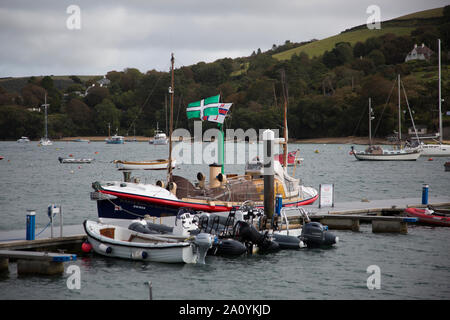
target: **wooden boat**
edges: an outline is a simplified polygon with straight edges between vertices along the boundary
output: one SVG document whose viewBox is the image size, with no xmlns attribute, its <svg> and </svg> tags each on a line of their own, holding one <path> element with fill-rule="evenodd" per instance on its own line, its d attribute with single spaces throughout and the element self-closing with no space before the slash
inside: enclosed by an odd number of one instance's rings
<svg viewBox="0 0 450 320">
<path fill-rule="evenodd" d="M 168 165 L 167 184 L 160 180 L 153 184 L 124 181 L 95 181 L 92 185 L 94 190 L 91 194 L 91 199 L 97 201 L 98 214 L 100 218 L 133 219 L 147 215 L 155 216 L 177 215 L 179 208 L 188 207 L 198 211 L 213 212 L 230 211 L 233 206 L 238 206 L 248 200 L 254 201 L 256 207 L 264 207 L 264 176 L 263 163 L 259 161 L 246 163 L 245 174 L 223 174 L 223 152 L 221 152 L 222 160 L 218 159 L 222 164 L 209 164 L 209 181 L 207 185 L 205 175 L 201 172 L 197 172 L 197 180 L 195 184 L 186 178 L 172 174 L 173 166 Z M 282 194 L 284 207 L 297 206 L 311 204 L 318 199 L 318 193 L 316 189 L 302 185 L 299 179 L 294 178 L 289 175 L 286 168 L 281 166 L 280 162 L 274 160 L 274 186 L 275 194 Z M 174 80 L 174 59 L 172 54 L 171 105 L 169 135 L 169 164 L 173 162 L 172 155 L 172 136 Z M 223 150 L 223 140 L 217 139 L 221 144 L 218 150 Z M 285 155 L 288 147 L 285 144 Z"/>
<path fill-rule="evenodd" d="M 174 175 L 171 182 L 167 187 L 160 181 L 155 184 L 150 184 L 115 181 L 97 181 L 92 184 L 94 191 L 91 195 L 91 199 L 97 201 L 98 215 L 102 218 L 133 219 L 137 217 L 144 217 L 147 213 L 153 216 L 170 215 L 177 215 L 179 208 L 189 207 L 199 211 L 212 212 L 230 211 L 233 206 L 239 206 L 246 200 L 254 201 L 256 207 L 263 208 L 263 197 L 264 181 L 262 173 L 263 169 L 262 162 L 247 163 L 245 175 L 224 175 L 220 173 L 221 166 L 214 164 L 210 164 L 210 176 L 209 183 L 206 183 L 206 179 L 202 173 L 197 174 L 198 181 L 195 185 L 185 178 Z M 299 180 L 289 176 L 278 161 L 274 161 L 275 179 L 275 194 L 281 194 L 283 198 L 283 207 L 288 207 L 311 204 L 318 199 L 317 189 L 301 185 Z"/>
<path fill-rule="evenodd" d="M 140 161 L 132 161 L 114 160 L 114 162 L 119 170 L 167 170 L 169 163 L 170 162 L 166 159 L 156 159 L 158 160 Z M 176 164 L 176 160 L 172 160 L 172 168 L 175 168 Z"/>
<path fill-rule="evenodd" d="M 87 158 L 78 159 L 74 158 L 65 158 L 59 157 L 58 159 L 60 163 L 78 163 L 76 164 L 83 163 L 90 163 L 95 159 Z"/>
<path fill-rule="evenodd" d="M 450 209 L 440 209 L 430 207 L 426 208 L 409 208 L 405 209 L 405 213 L 409 216 L 418 218 L 420 220 L 417 222 L 424 224 L 450 227 Z"/>
<path fill-rule="evenodd" d="M 84 220 L 83 226 L 88 238 L 88 242 L 92 245 L 93 250 L 97 253 L 106 256 L 118 258 L 137 260 L 168 263 L 204 263 L 207 251 L 211 248 L 213 242 L 213 238 L 210 234 L 201 233 L 191 239 L 180 237 L 149 234 L 138 232 L 124 227 L 87 220 Z"/>
</svg>

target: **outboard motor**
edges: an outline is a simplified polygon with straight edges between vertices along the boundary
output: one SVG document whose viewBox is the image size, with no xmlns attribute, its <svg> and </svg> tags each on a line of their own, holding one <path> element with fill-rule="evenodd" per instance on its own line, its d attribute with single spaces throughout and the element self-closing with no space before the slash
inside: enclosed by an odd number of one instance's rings
<svg viewBox="0 0 450 320">
<path fill-rule="evenodd" d="M 243 221 L 238 221 L 235 226 L 237 229 L 235 234 L 238 236 L 241 241 L 248 242 L 257 245 L 261 251 L 265 253 L 268 252 L 273 252 L 279 250 L 279 245 L 275 242 L 270 239 L 268 235 L 268 230 L 266 233 L 262 234 L 259 232 L 257 230 L 254 226 Z"/>
<path fill-rule="evenodd" d="M 307 246 L 309 248 L 313 247 L 328 246 L 338 243 L 339 239 L 338 237 L 331 233 L 321 224 L 317 222 L 309 222 L 303 226 L 301 235 L 299 236 L 300 240 L 304 242 Z"/>
<path fill-rule="evenodd" d="M 196 236 L 195 237 L 194 243 L 197 248 L 197 263 L 205 264 L 205 258 L 208 251 L 212 246 L 215 240 L 215 237 L 209 234 L 203 233 L 201 233 Z"/>
</svg>

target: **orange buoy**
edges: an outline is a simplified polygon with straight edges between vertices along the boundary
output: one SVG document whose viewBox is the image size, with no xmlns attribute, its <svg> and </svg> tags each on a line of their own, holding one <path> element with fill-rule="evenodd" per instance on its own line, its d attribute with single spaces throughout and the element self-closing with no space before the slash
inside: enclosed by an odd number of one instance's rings
<svg viewBox="0 0 450 320">
<path fill-rule="evenodd" d="M 73 154 L 69 154 L 69 157 L 73 157 Z"/>
<path fill-rule="evenodd" d="M 429 158 L 428 161 L 433 161 L 433 158 Z"/>
</svg>

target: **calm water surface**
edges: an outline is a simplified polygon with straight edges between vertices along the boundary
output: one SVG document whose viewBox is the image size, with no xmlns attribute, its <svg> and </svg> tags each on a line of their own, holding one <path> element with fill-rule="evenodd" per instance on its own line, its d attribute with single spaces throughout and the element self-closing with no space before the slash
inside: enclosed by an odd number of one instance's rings
<svg viewBox="0 0 450 320">
<path fill-rule="evenodd" d="M 173 265 L 137 262 L 104 258 L 96 255 L 83 257 L 72 263 L 81 268 L 81 290 L 68 290 L 66 283 L 68 275 L 53 277 L 18 277 L 15 264 L 10 264 L 10 273 L 0 275 L 0 299 L 148 299 L 147 281 L 152 281 L 154 299 L 450 299 L 450 232 L 449 228 L 410 227 L 407 235 L 372 234 L 370 225 L 362 225 L 360 232 L 334 231 L 341 240 L 337 247 L 327 250 L 281 251 L 275 254 L 235 258 L 207 257 L 206 265 Z M 102 142 L 83 143 L 56 142 L 51 147 L 37 147 L 37 142 L 22 144 L 14 142 L 0 142 L 0 173 L 2 184 L 0 188 L 0 232 L 25 228 L 26 209 L 36 209 L 37 232 L 49 223 L 46 212 L 49 203 L 62 204 L 65 224 L 81 224 L 83 219 L 96 219 L 96 204 L 88 198 L 95 180 L 111 180 L 122 179 L 122 173 L 116 170 L 111 162 L 115 159 L 140 160 L 168 157 L 168 146 L 153 146 L 146 143 L 128 143 L 124 145 L 107 145 Z M 450 197 L 450 174 L 444 171 L 445 158 L 435 158 L 432 162 L 425 158 L 410 162 L 359 162 L 349 155 L 350 145 L 290 144 L 289 150 L 299 149 L 305 163 L 296 169 L 295 176 L 302 178 L 304 184 L 318 188 L 319 183 L 335 183 L 336 202 L 399 198 L 421 197 L 422 183 L 429 183 L 431 196 Z M 366 282 L 369 275 L 366 271 L 369 265 L 378 265 L 381 270 L 381 290 L 368 290 Z M 183 165 L 174 172 L 194 180 L 197 172 L 209 173 L 203 165 Z M 96 158 L 92 164 L 60 164 L 57 157 L 69 157 L 70 153 L 75 158 Z M 164 172 L 136 172 L 142 181 L 152 182 L 165 176 Z M 226 173 L 243 172 L 243 164 L 226 167 Z"/>
</svg>

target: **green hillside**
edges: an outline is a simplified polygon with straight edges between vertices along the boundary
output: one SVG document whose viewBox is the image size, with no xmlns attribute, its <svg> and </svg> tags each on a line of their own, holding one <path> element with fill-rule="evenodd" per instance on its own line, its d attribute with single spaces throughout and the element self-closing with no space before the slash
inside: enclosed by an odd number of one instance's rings
<svg viewBox="0 0 450 320">
<path fill-rule="evenodd" d="M 415 29 L 414 27 L 387 27 L 389 28 L 375 29 L 371 30 L 367 28 L 350 32 L 347 32 L 337 35 L 321 40 L 312 42 L 303 46 L 275 54 L 272 57 L 278 60 L 283 60 L 290 59 L 293 54 L 298 54 L 302 52 L 306 53 L 311 58 L 322 55 L 325 51 L 333 49 L 338 42 L 347 42 L 353 45 L 359 41 L 364 41 L 371 37 L 377 37 L 388 33 L 392 33 L 398 36 L 410 35 L 411 31 Z"/>
<path fill-rule="evenodd" d="M 370 30 L 364 25 L 358 26 L 334 36 L 329 37 L 321 40 L 315 41 L 299 47 L 275 54 L 272 57 L 278 60 L 283 60 L 290 59 L 293 54 L 306 53 L 311 58 L 320 56 L 326 51 L 332 50 L 338 42 L 347 42 L 353 45 L 359 41 L 363 42 L 371 37 L 378 37 L 390 33 L 400 36 L 410 35 L 413 30 L 420 26 L 432 24 L 438 19 L 443 16 L 443 9 L 442 7 L 409 14 L 398 18 L 387 21 L 381 22 L 381 29 L 376 29 Z"/>
</svg>

